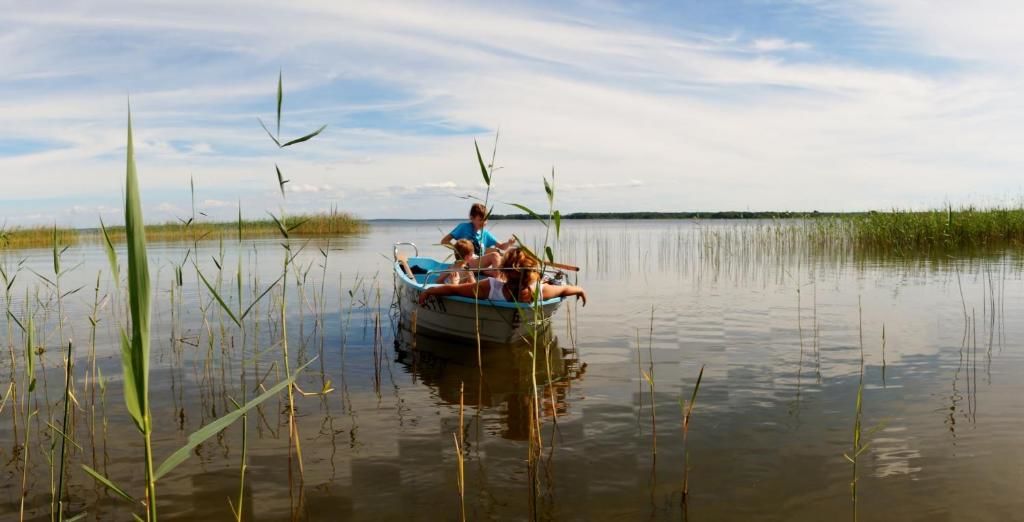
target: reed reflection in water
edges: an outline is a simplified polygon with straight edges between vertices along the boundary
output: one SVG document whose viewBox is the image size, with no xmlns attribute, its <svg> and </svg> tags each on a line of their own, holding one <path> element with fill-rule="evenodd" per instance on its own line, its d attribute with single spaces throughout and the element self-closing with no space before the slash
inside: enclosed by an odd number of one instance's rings
<svg viewBox="0 0 1024 522">
<path fill-rule="evenodd" d="M 558 257 L 583 268 L 579 276 L 591 299 L 586 309 L 567 302 L 553 320 L 550 349 L 536 365 L 542 422 L 538 493 L 532 501 L 529 459 L 532 351 L 486 346 L 481 377 L 474 348 L 410 333 L 392 317 L 391 243 L 405 239 L 429 246 L 453 223 L 402 222 L 374 224 L 364 235 L 310 243 L 296 258 L 288 295 L 290 344 L 297 364 L 319 357 L 298 380 L 302 391 L 328 394 L 295 398 L 305 466 L 301 484 L 288 485 L 287 414 L 283 400 L 271 401 L 250 417 L 244 502 L 246 519 L 381 520 L 459 518 L 458 469 L 452 434 L 460 430 L 460 387 L 463 400 L 464 478 L 466 519 L 522 519 L 535 507 L 538 518 L 603 520 L 611 518 L 801 520 L 851 516 L 849 454 L 860 383 L 864 432 L 880 424 L 858 461 L 858 510 L 861 520 L 937 518 L 1003 520 L 1024 507 L 1019 488 L 1021 414 L 1024 298 L 1020 255 L 1014 251 L 967 258 L 921 259 L 868 258 L 765 238 L 763 223 L 565 222 Z M 280 378 L 275 290 L 252 314 L 245 351 L 202 285 L 186 269 L 180 285 L 175 269 L 193 245 L 161 243 L 152 247 L 155 299 L 152 395 L 158 458 L 181 446 L 185 436 L 232 408 L 232 400 Z M 92 292 L 107 262 L 98 246 L 78 245 L 64 253 L 64 287 L 87 289 L 65 299 L 64 328 L 76 342 L 76 369 L 92 368 L 88 339 L 96 316 L 96 365 L 103 386 L 76 374 L 79 406 L 69 468 L 87 462 L 137 492 L 137 445 L 121 396 L 116 307 L 106 275 Z M 55 436 L 45 420 L 59 417 L 64 386 L 54 298 L 27 270 L 45 273 L 53 255 L 35 250 L 7 255 L 5 269 L 23 267 L 4 307 L 24 318 L 26 287 L 40 338 L 29 451 L 27 519 L 49 519 L 50 470 L 46 460 Z M 237 497 L 240 430 L 229 429 L 196 449 L 195 456 L 161 481 L 161 513 L 166 520 L 230 518 L 227 498 Z M 215 285 L 216 259 L 225 267 L 223 295 L 232 304 L 235 256 L 241 257 L 246 300 L 273 280 L 282 255 L 273 241 L 248 241 L 238 249 L 202 242 L 195 257 Z M 0 519 L 19 511 L 25 407 L 21 395 L 0 412 Z M 128 517 L 126 506 L 90 479 L 71 472 L 66 482 L 72 512 L 88 511 L 90 520 Z M 12 322 L 13 336 L 1 330 L 0 401 L 12 374 L 23 390 L 22 337 Z M 702 365 L 705 371 L 687 437 L 689 489 L 685 514 L 680 502 L 685 463 L 680 400 L 690 398 Z M 496 235 L 515 231 L 528 241 L 541 231 L 529 223 L 494 222 Z M 14 342 L 16 363 L 12 369 L 6 347 Z"/>
</svg>

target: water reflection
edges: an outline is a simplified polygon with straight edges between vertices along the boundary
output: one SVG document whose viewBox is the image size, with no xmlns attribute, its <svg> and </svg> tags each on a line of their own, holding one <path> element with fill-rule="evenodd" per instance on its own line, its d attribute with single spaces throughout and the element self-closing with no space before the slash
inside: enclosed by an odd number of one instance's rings
<svg viewBox="0 0 1024 522">
<path fill-rule="evenodd" d="M 465 405 L 484 409 L 493 409 L 500 412 L 498 425 L 484 426 L 487 431 L 497 432 L 505 439 L 523 441 L 528 440 L 530 424 L 530 405 L 533 399 L 533 387 L 535 378 L 543 418 L 569 414 L 567 394 L 573 380 L 580 379 L 587 366 L 579 361 L 575 350 L 561 346 L 550 330 L 544 331 L 537 341 L 535 366 L 533 344 L 524 342 L 508 345 L 482 344 L 478 355 L 477 344 L 413 333 L 401 327 L 395 340 L 396 360 L 412 375 L 413 379 L 431 389 L 442 404 L 455 405 L 460 404 L 460 392 Z"/>
<path fill-rule="evenodd" d="M 306 471 L 302 485 L 288 456 L 287 415 L 281 398 L 267 401 L 249 417 L 246 519 L 383 520 L 457 518 L 456 459 L 452 436 L 459 426 L 460 387 L 464 385 L 467 519 L 526 519 L 531 513 L 531 479 L 527 467 L 531 400 L 536 378 L 544 445 L 538 519 L 677 519 L 684 465 L 690 462 L 688 512 L 695 520 L 818 520 L 850 514 L 850 467 L 841 455 L 850 451 L 858 385 L 863 382 L 864 427 L 883 425 L 860 460 L 858 504 L 864 520 L 937 519 L 1006 520 L 1024 508 L 1019 476 L 1024 353 L 1016 342 L 1024 314 L 1022 257 L 903 261 L 827 257 L 759 241 L 740 225 L 679 222 L 575 222 L 564 224 L 559 258 L 585 268 L 578 276 L 592 296 L 586 309 L 564 306 L 540 344 L 536 366 L 529 346 L 482 346 L 482 373 L 475 345 L 413 335 L 387 321 L 390 248 L 397 238 L 428 244 L 452 226 L 417 222 L 377 227 L 330 257 L 329 269 L 299 279 L 288 292 L 289 330 L 297 359 L 320 357 L 299 379 L 304 391 L 338 388 L 325 396 L 303 397 L 296 402 Z M 248 393 L 282 379 L 276 290 L 252 315 L 254 331 L 247 340 L 217 313 L 211 297 L 194 278 L 169 294 L 166 269 L 157 282 L 151 383 L 157 456 L 166 456 L 242 396 L 240 368 L 247 368 Z M 21 358 L 22 335 L 0 329 L 0 393 L 18 376 L 19 394 L 0 414 L 0 521 L 12 518 L 20 502 L 25 412 L 32 411 L 27 519 L 49 518 L 51 422 L 60 408 L 62 370 L 53 327 L 57 314 L 45 288 L 38 298 L 42 354 L 34 400 L 25 402 L 22 367 L 9 361 L 11 344 Z M 120 305 L 113 302 L 100 314 L 95 361 L 107 384 L 90 393 L 79 373 L 77 449 L 71 453 L 72 468 L 89 463 L 135 494 L 140 491 L 140 440 L 123 406 L 119 341 Z M 160 483 L 161 518 L 194 520 L 230 518 L 228 499 L 238 495 L 241 425 L 235 425 L 207 443 Z M 131 509 L 80 472 L 69 476 L 73 512 L 89 511 L 88 520 L 129 519 Z M 68 264 L 85 263 L 67 277 L 68 287 L 95 284 L 95 274 L 108 263 L 100 249 L 69 249 Z M 272 282 L 281 250 L 275 242 L 258 243 L 259 264 L 247 264 L 248 250 L 241 251 L 245 275 Z M 66 327 L 78 339 L 88 338 L 91 297 L 73 296 L 66 301 Z M 680 401 L 689 397 L 701 366 L 706 367 L 686 446 L 682 445 Z M 154 248 L 154 266 L 179 263 L 191 245 L 167 245 Z M 200 244 L 199 263 L 214 274 L 218 244 Z M 45 274 L 52 252 L 27 252 L 26 266 Z M 23 276 L 14 292 L 13 317 L 23 316 L 19 297 L 39 281 Z M 497 223 L 498 232 L 542 233 L 538 225 Z M 306 267 L 322 259 L 311 245 Z M 76 368 L 91 368 L 83 348 Z M 655 376 L 653 395 L 640 370 Z M 237 304 L 225 279 L 225 298 Z"/>
</svg>

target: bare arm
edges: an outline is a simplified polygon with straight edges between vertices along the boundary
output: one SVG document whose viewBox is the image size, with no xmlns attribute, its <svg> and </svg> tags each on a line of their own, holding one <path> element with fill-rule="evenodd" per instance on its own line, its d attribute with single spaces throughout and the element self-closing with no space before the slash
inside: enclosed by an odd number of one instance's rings
<svg viewBox="0 0 1024 522">
<path fill-rule="evenodd" d="M 495 245 L 498 249 L 503 251 L 506 250 L 515 244 L 516 241 L 514 237 L 509 237 L 505 242 L 499 243 Z"/>
<path fill-rule="evenodd" d="M 566 297 L 577 296 L 582 302 L 584 306 L 586 306 L 587 298 L 585 291 L 582 287 L 571 285 L 558 285 L 544 284 L 542 290 L 543 299 L 546 300 L 558 297 Z"/>
<path fill-rule="evenodd" d="M 443 296 L 452 295 L 470 298 L 481 296 L 486 297 L 490 291 L 490 281 L 486 279 L 478 282 L 450 285 L 433 286 L 420 293 L 418 302 L 424 304 L 428 296 Z"/>
<path fill-rule="evenodd" d="M 449 244 L 453 241 L 453 236 L 449 233 L 450 234 L 446 234 L 440 241 L 440 244 L 445 245 Z"/>
</svg>

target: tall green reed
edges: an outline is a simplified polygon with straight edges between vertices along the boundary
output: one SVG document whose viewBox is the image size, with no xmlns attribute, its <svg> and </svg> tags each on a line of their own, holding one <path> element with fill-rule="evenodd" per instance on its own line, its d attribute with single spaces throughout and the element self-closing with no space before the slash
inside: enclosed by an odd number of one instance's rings
<svg viewBox="0 0 1024 522">
<path fill-rule="evenodd" d="M 688 434 L 693 411 L 696 403 L 698 393 L 702 380 L 704 370 L 704 366 L 702 365 L 692 392 L 689 402 L 684 399 L 680 401 L 681 410 L 683 414 L 682 421 L 682 426 L 684 457 L 684 462 L 682 492 L 682 501 L 685 507 L 689 494 L 689 457 Z"/>
<path fill-rule="evenodd" d="M 528 326 L 528 336 L 527 341 L 530 345 L 531 369 L 530 432 L 528 451 L 528 474 L 531 482 L 529 503 L 532 518 L 537 518 L 537 505 L 540 495 L 540 476 L 538 467 L 543 450 L 542 433 L 542 415 L 540 389 L 537 379 L 537 364 L 542 331 L 550 326 L 543 307 L 543 277 L 538 277 L 532 293 L 532 299 L 529 305 L 531 319 L 526 322 Z M 552 167 L 550 182 L 545 175 L 542 179 L 548 205 L 547 215 L 543 217 L 522 203 L 507 203 L 526 212 L 544 227 L 543 241 L 539 249 L 543 254 L 539 256 L 517 236 L 513 236 L 520 249 L 539 263 L 539 274 L 545 274 L 549 263 L 555 263 L 552 245 L 552 230 L 556 242 L 560 235 L 561 213 L 554 208 L 555 196 L 555 172 Z M 554 390 L 550 387 L 553 408 L 555 403 Z M 545 345 L 545 354 L 549 356 L 550 342 Z M 547 375 L 550 382 L 550 369 L 548 365 Z"/>
<path fill-rule="evenodd" d="M 282 201 L 280 209 L 280 217 L 270 214 L 278 229 L 283 240 L 282 246 L 284 251 L 281 281 L 282 285 L 279 313 L 281 330 L 282 364 L 286 374 L 290 374 L 290 358 L 288 341 L 287 314 L 287 296 L 288 274 L 291 263 L 303 248 L 293 252 L 291 234 L 305 222 L 290 223 L 285 209 L 286 193 L 286 185 L 291 180 L 285 179 L 279 165 L 275 164 L 275 170 Z M 279 73 L 276 102 L 276 133 L 272 133 L 262 120 L 258 119 L 261 126 L 277 147 L 281 149 L 310 140 L 320 134 L 326 128 L 326 124 L 310 133 L 288 141 L 282 140 L 280 136 L 283 99 L 283 73 Z M 295 417 L 294 388 L 290 383 L 287 388 L 289 439 L 289 467 L 291 463 L 293 446 L 301 479 L 304 474 L 304 469 L 301 446 L 301 439 Z"/>
<path fill-rule="evenodd" d="M 21 450 L 23 454 L 21 491 L 19 509 L 19 520 L 24 520 L 25 508 L 25 501 L 28 494 L 28 482 L 29 462 L 31 451 L 30 444 L 31 424 L 31 418 L 38 413 L 32 406 L 32 395 L 36 386 L 35 366 L 34 357 L 34 337 L 35 327 L 32 306 L 26 289 L 24 309 L 24 324 L 14 319 L 23 332 L 25 360 L 24 370 L 25 384 L 24 404 L 23 408 L 24 416 L 24 435 Z M 13 320 L 13 315 L 9 315 Z"/>
<path fill-rule="evenodd" d="M 143 440 L 145 496 L 138 500 L 103 474 L 87 465 L 81 464 L 84 471 L 120 497 L 133 505 L 145 507 L 146 521 L 157 522 L 157 481 L 186 460 L 200 444 L 222 431 L 251 409 L 290 386 L 305 365 L 286 375 L 285 379 L 253 399 L 189 435 L 186 444 L 172 453 L 158 466 L 154 466 L 152 435 L 153 420 L 150 410 L 149 386 L 151 330 L 151 287 L 140 189 L 134 154 L 131 117 L 129 112 L 127 130 L 125 202 L 125 227 L 127 238 L 127 288 L 131 325 L 131 335 L 121 328 L 122 362 L 125 406 Z"/>
</svg>

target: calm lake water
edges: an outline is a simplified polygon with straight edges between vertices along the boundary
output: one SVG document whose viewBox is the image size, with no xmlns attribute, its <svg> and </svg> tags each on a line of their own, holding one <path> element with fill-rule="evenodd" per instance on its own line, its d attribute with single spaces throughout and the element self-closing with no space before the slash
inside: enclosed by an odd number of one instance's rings
<svg viewBox="0 0 1024 522">
<path fill-rule="evenodd" d="M 850 482 L 857 473 L 857 513 L 862 520 L 1010 520 L 1024 512 L 1024 450 L 1018 441 L 1024 429 L 1021 259 L 1011 255 L 962 260 L 866 260 L 775 244 L 750 223 L 671 221 L 567 221 L 555 256 L 580 267 L 590 304 L 566 303 L 553 321 L 557 347 L 538 379 L 543 386 L 544 444 L 537 517 L 556 520 L 816 520 L 854 517 Z M 458 520 L 457 463 L 452 433 L 458 430 L 460 387 L 465 387 L 465 505 L 469 520 L 518 520 L 530 518 L 530 479 L 527 470 L 531 358 L 522 347 L 485 347 L 481 377 L 475 347 L 404 333 L 392 307 L 392 242 L 416 241 L 424 255 L 444 255 L 436 243 L 454 222 L 375 223 L 360 237 L 313 241 L 299 254 L 288 280 L 289 346 L 295 362 L 314 360 L 297 382 L 308 393 L 334 388 L 324 396 L 295 397 L 304 468 L 301 476 L 289 451 L 286 400 L 277 397 L 249 416 L 245 516 L 251 520 Z M 150 253 L 156 297 L 151 386 L 156 461 L 162 461 L 194 431 L 230 410 L 245 390 L 281 380 L 277 290 L 246 319 L 262 333 L 248 337 L 243 351 L 239 330 L 221 313 L 186 261 L 180 295 L 171 300 L 176 264 L 182 264 L 192 244 L 153 244 Z M 102 272 L 99 298 L 113 293 L 106 256 L 97 245 L 82 245 L 64 253 L 63 291 L 85 287 L 65 299 L 65 337 L 73 339 L 76 352 L 75 448 L 71 449 L 70 513 L 88 512 L 87 519 L 128 520 L 133 508 L 88 479 L 78 464 L 91 464 L 134 495 L 142 496 L 142 441 L 128 417 L 122 400 L 117 325 L 124 320 L 123 300 L 106 299 L 98 315 L 96 362 L 107 382 L 105 394 L 88 389 L 90 316 L 98 272 Z M 25 258 L 14 288 L 13 314 L 23 318 L 25 286 L 41 289 L 30 299 L 46 334 L 31 426 L 27 519 L 49 519 L 51 416 L 58 425 L 62 413 L 63 367 L 53 294 L 33 271 L 52 279 L 52 252 L 40 250 L 7 254 L 9 271 Z M 234 424 L 157 483 L 163 520 L 229 519 L 238 488 L 242 424 Z M 246 301 L 280 275 L 283 251 L 276 239 L 223 244 L 224 294 L 235 307 L 234 277 L 241 255 Z M 18 519 L 22 473 L 23 410 L 8 403 L 0 418 L 0 520 Z M 680 400 L 689 398 L 702 366 L 704 373 L 688 432 L 689 492 L 685 508 L 680 500 L 685 463 Z M 526 221 L 493 222 L 494 234 L 540 238 L 541 227 Z M 212 241 L 200 244 L 198 264 L 212 282 L 222 246 Z M 858 390 L 861 384 L 865 449 L 851 465 Z M 11 364 L 7 353 L 0 357 L 0 393 L 7 391 Z M 21 369 L 23 340 L 15 325 L 14 344 Z M 640 371 L 653 375 L 654 394 Z"/>
</svg>

